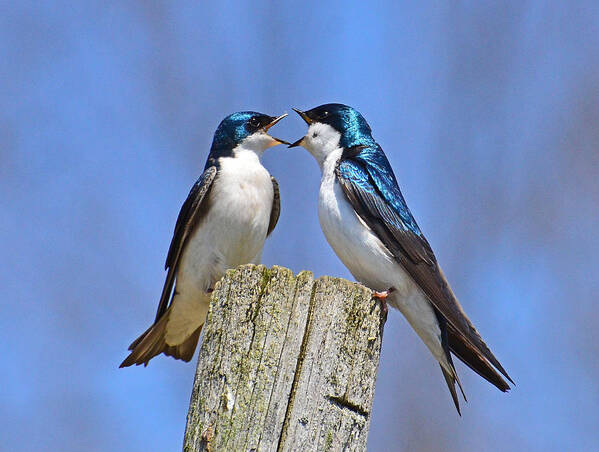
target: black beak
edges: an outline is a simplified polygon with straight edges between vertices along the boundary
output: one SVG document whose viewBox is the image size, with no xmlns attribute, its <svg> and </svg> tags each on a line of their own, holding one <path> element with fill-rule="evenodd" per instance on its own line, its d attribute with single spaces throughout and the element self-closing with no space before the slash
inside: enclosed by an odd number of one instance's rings
<svg viewBox="0 0 599 452">
<path fill-rule="evenodd" d="M 271 135 L 270 135 L 273 139 L 281 144 L 288 145 L 290 145 L 290 143 L 284 140 L 280 139 L 276 137 L 274 137 Z"/>
<path fill-rule="evenodd" d="M 309 125 L 313 122 L 304 111 L 302 111 L 296 108 L 292 109 Z M 301 146 L 301 142 L 303 141 L 304 137 L 303 137 L 288 146 L 290 148 L 294 147 Z"/>
<path fill-rule="evenodd" d="M 264 132 L 268 132 L 269 129 L 289 114 L 285 113 L 283 115 L 276 117 L 274 117 L 272 121 L 263 128 Z M 284 140 L 274 137 L 272 135 L 268 135 L 276 141 L 281 144 L 289 145 L 290 143 Z"/>
<path fill-rule="evenodd" d="M 297 147 L 297 146 L 301 146 L 301 142 L 303 141 L 304 137 L 302 137 L 293 143 L 288 145 L 288 148 Z"/>
<path fill-rule="evenodd" d="M 272 117 L 272 121 L 263 128 L 266 133 L 272 126 L 273 126 L 285 117 L 289 115 L 286 113 L 284 113 L 284 114 L 277 117 Z"/>
<path fill-rule="evenodd" d="M 313 122 L 307 115 L 305 112 L 295 108 L 293 108 L 294 111 L 300 115 L 305 122 L 309 125 Z"/>
</svg>

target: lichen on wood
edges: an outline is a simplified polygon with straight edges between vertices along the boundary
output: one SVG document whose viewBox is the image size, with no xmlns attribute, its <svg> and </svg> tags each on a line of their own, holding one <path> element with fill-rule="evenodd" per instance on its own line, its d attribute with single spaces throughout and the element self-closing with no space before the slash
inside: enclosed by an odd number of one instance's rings
<svg viewBox="0 0 599 452">
<path fill-rule="evenodd" d="M 383 330 L 379 303 L 371 297 L 371 291 L 358 284 L 335 278 L 325 277 L 314 280 L 311 272 L 303 272 L 296 276 L 286 268 L 246 265 L 227 272 L 214 291 L 200 349 L 184 440 L 184 451 L 220 451 L 365 450 Z"/>
</svg>

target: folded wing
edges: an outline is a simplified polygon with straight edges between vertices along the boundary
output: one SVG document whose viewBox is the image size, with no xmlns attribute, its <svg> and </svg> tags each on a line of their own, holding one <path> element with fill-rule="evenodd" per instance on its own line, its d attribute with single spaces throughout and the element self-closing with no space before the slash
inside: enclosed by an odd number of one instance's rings
<svg viewBox="0 0 599 452">
<path fill-rule="evenodd" d="M 382 150 L 378 145 L 370 147 L 362 146 L 345 150 L 337 165 L 336 174 L 343 191 L 357 213 L 376 234 L 396 259 L 408 272 L 429 298 L 432 304 L 448 322 L 449 345 L 454 354 L 472 368 L 504 392 L 509 387 L 493 368 L 490 363 L 509 380 L 512 381 L 506 372 L 484 342 L 480 335 L 464 313 L 440 268 L 428 242 L 422 233 L 407 206 L 399 188 L 392 170 Z"/>
</svg>

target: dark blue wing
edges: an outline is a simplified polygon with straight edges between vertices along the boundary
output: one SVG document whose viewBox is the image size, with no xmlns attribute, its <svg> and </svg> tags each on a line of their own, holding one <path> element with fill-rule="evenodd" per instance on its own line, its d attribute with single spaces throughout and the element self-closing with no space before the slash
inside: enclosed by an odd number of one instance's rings
<svg viewBox="0 0 599 452">
<path fill-rule="evenodd" d="M 217 168 L 214 166 L 209 166 L 203 173 L 193 186 L 179 213 L 174 232 L 166 260 L 165 267 L 168 271 L 158 308 L 155 321 L 158 321 L 168 307 L 175 278 L 176 271 L 181 254 L 187 238 L 195 225 L 207 209 L 207 204 L 204 200 L 212 185 L 217 173 Z"/>
<path fill-rule="evenodd" d="M 368 148 L 360 147 L 359 153 L 351 158 L 340 159 L 337 169 L 337 175 L 348 197 L 360 215 L 377 233 L 394 254 L 401 251 L 415 264 L 424 263 L 428 265 L 436 265 L 436 259 L 430 246 L 417 224 L 405 202 L 388 161 L 380 148 Z"/>
<path fill-rule="evenodd" d="M 268 237 L 275 228 L 279 218 L 280 214 L 280 194 L 279 185 L 275 178 L 271 176 L 273 187 L 273 201 L 271 211 L 269 224 L 267 234 Z"/>
<path fill-rule="evenodd" d="M 408 208 L 402 195 L 390 165 L 380 146 L 377 144 L 369 146 L 358 146 L 344 150 L 336 168 L 337 179 L 355 211 L 371 229 L 425 293 L 433 305 L 448 322 L 448 331 L 456 341 L 465 341 L 461 357 L 471 358 L 467 364 L 480 367 L 480 372 L 486 372 L 494 378 L 488 369 L 484 368 L 483 356 L 509 379 L 508 375 L 486 345 L 463 311 L 436 261 L 433 251 L 422 233 Z"/>
</svg>

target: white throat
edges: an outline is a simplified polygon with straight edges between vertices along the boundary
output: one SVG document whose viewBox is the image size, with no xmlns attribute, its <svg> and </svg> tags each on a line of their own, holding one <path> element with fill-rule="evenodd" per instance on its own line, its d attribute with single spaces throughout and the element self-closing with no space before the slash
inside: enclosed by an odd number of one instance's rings
<svg viewBox="0 0 599 452">
<path fill-rule="evenodd" d="M 243 146 L 243 142 L 241 144 L 234 148 L 231 158 L 245 161 L 249 163 L 260 163 L 260 159 L 265 150 L 258 150 L 246 147 Z"/>
<path fill-rule="evenodd" d="M 265 132 L 259 131 L 247 137 L 233 149 L 233 156 L 236 157 L 249 152 L 255 154 L 258 158 L 261 157 L 265 150 L 280 143 Z"/>
<path fill-rule="evenodd" d="M 300 144 L 310 152 L 317 161 L 322 171 L 325 163 L 330 155 L 339 149 L 339 143 L 342 135 L 332 127 L 327 124 L 319 123 L 318 122 L 310 125 L 307 133 Z"/>
</svg>

